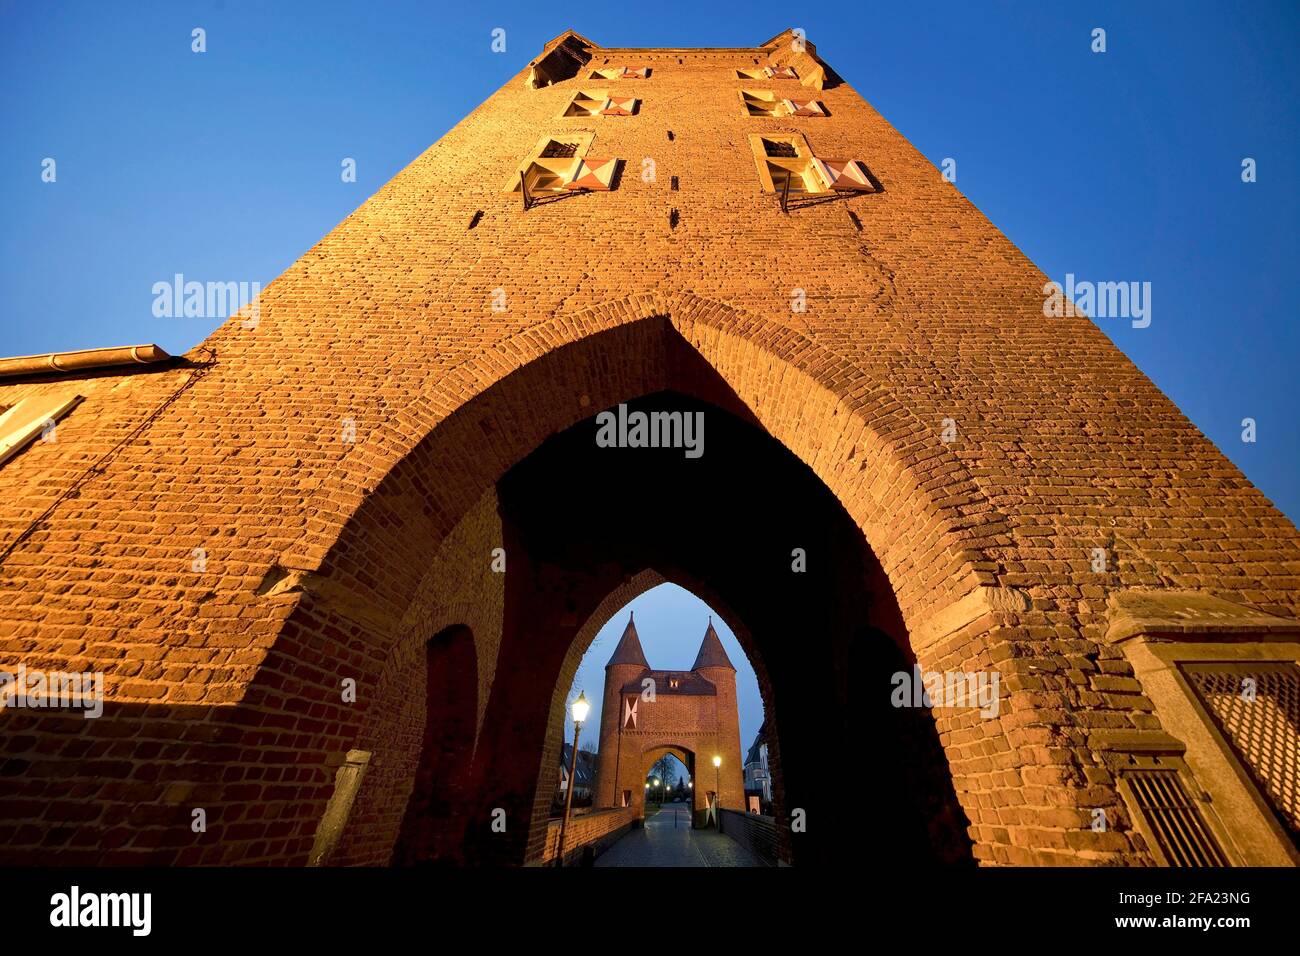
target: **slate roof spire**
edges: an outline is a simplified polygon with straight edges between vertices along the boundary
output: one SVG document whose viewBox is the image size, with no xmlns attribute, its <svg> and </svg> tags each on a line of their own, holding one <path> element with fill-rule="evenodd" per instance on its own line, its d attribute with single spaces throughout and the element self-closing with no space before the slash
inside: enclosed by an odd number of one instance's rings
<svg viewBox="0 0 1300 956">
<path fill-rule="evenodd" d="M 606 666 L 632 664 L 648 669 L 649 665 L 644 653 L 634 622 L 633 616 L 630 612 L 629 621 L 617 646 Z"/>
<path fill-rule="evenodd" d="M 713 626 L 710 614 L 709 622 L 692 670 L 698 670 L 704 667 L 724 667 L 735 670 L 727 655 L 719 638 Z"/>
</svg>

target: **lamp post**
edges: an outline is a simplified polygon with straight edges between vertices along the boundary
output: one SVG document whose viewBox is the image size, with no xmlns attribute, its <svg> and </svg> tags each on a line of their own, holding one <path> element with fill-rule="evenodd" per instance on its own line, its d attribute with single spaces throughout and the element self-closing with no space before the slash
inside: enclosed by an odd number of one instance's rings
<svg viewBox="0 0 1300 956">
<path fill-rule="evenodd" d="M 578 749 L 578 743 L 581 727 L 589 712 L 589 703 L 585 697 L 585 693 L 580 692 L 579 698 L 575 700 L 571 706 L 571 711 L 575 726 L 564 815 L 560 835 L 556 863 L 556 867 L 563 867 L 566 830 L 570 818 L 573 793 L 576 783 L 576 768 Z"/>
<path fill-rule="evenodd" d="M 720 768 L 722 760 L 720 755 L 716 755 L 711 759 L 715 768 L 715 821 L 719 831 L 721 830 L 720 805 Z"/>
</svg>

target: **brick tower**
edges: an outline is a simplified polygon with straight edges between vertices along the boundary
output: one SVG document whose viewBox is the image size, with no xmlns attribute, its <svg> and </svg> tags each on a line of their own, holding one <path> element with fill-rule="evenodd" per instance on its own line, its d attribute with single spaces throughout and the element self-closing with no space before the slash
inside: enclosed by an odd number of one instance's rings
<svg viewBox="0 0 1300 956">
<path fill-rule="evenodd" d="M 701 822 L 712 795 L 720 791 L 722 808 L 744 809 L 743 772 L 734 669 L 710 620 L 691 671 L 652 670 L 647 662 L 631 614 L 627 625 L 606 669 L 599 748 L 596 805 L 604 807 L 630 806 L 644 811 L 644 781 L 650 768 L 664 753 L 672 753 L 687 767 L 693 786 L 696 821 Z M 721 766 L 714 767 L 713 757 L 721 757 Z"/>
<path fill-rule="evenodd" d="M 567 31 L 269 284 L 256 303 L 179 359 L 142 346 L 0 361 L 0 669 L 103 675 L 102 717 L 9 703 L 0 713 L 0 863 L 371 864 L 441 857 L 448 846 L 483 864 L 541 860 L 572 677 L 599 628 L 640 592 L 670 579 L 725 616 L 756 672 L 767 715 L 775 818 L 808 820 L 784 847 L 796 865 L 861 861 L 892 840 L 900 853 L 1002 864 L 1154 865 L 1180 859 L 1156 792 L 1187 798 L 1195 858 L 1278 865 L 1300 860 L 1294 762 L 1272 760 L 1268 741 L 1293 741 L 1300 626 L 1300 534 L 1084 314 L 1044 315 L 1045 276 L 793 29 L 750 48 L 614 49 Z M 672 447 L 597 447 L 595 416 L 622 404 L 706 414 L 703 456 Z M 894 707 L 889 675 L 917 672 L 998 674 L 999 706 Z M 719 702 L 730 670 L 705 642 L 697 670 L 679 675 Z M 724 761 L 723 803 L 739 806 L 740 745 L 730 736 Z M 1243 714 L 1226 691 L 1249 673 L 1264 708 Z M 643 661 L 630 648 L 609 670 L 618 695 Z M 868 820 L 855 845 L 841 825 L 845 799 Z M 846 760 L 846 738 L 870 732 L 873 760 Z M 660 686 L 658 709 L 701 704 Z"/>
</svg>

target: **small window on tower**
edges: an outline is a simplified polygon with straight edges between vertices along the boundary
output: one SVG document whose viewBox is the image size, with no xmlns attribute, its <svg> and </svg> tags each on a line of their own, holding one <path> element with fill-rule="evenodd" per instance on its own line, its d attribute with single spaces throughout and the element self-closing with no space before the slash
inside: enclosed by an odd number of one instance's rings
<svg viewBox="0 0 1300 956">
<path fill-rule="evenodd" d="M 876 192 L 880 189 L 865 164 L 858 160 L 815 157 L 803 135 L 797 134 L 751 134 L 750 141 L 763 190 L 786 194 L 827 195 L 842 192 Z"/>
<path fill-rule="evenodd" d="M 580 116 L 584 117 L 597 115 L 608 99 L 608 90 L 596 90 L 594 91 L 580 91 L 576 93 L 567 105 L 562 115 L 566 117 Z"/>
<path fill-rule="evenodd" d="M 829 115 L 823 103 L 816 100 L 806 100 L 786 98 L 778 98 L 773 91 L 742 89 L 739 94 L 747 115 L 752 116 L 779 117 L 791 116 L 804 117 L 821 117 Z"/>
<path fill-rule="evenodd" d="M 816 100 L 794 100 L 789 98 L 781 100 L 781 111 L 783 115 L 806 117 L 820 117 L 828 115 L 824 105 Z"/>
<path fill-rule="evenodd" d="M 542 137 L 531 155 L 521 163 L 504 188 L 505 192 L 523 192 L 525 210 L 529 209 L 539 198 L 548 194 L 559 195 L 576 192 L 613 190 L 621 159 L 593 156 L 589 151 L 594 133 L 575 131 L 561 137 Z"/>
</svg>

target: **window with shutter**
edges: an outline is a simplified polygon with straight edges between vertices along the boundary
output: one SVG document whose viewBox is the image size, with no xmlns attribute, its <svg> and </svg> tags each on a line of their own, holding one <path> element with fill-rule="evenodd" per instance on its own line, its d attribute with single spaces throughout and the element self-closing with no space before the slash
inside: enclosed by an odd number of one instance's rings
<svg viewBox="0 0 1300 956">
<path fill-rule="evenodd" d="M 778 97 L 773 92 L 765 90 L 741 89 L 738 93 L 747 115 L 771 117 L 793 116 L 802 117 L 822 117 L 828 115 L 824 105 L 816 100 L 798 100 Z"/>
<path fill-rule="evenodd" d="M 561 115 L 565 117 L 587 117 L 597 115 L 603 107 L 609 98 L 608 91 L 604 90 L 576 92 Z"/>
<path fill-rule="evenodd" d="M 639 102 L 636 98 L 617 96 L 611 97 L 608 90 L 586 90 L 575 93 L 562 113 L 561 117 L 627 116 L 635 114 Z"/>
<path fill-rule="evenodd" d="M 589 152 L 594 133 L 574 131 L 570 134 L 544 138 L 538 143 L 534 151 L 517 169 L 504 191 L 509 192 L 524 191 L 525 209 L 529 209 L 539 195 L 551 194 L 555 195 L 589 191 L 608 191 L 613 189 L 620 162 L 617 158 L 592 156 Z"/>
<path fill-rule="evenodd" d="M 1169 739 L 1182 745 L 1184 762 L 1200 786 L 1186 785 L 1196 799 L 1204 789 L 1203 808 L 1233 866 L 1294 866 L 1299 864 L 1300 790 L 1300 620 L 1203 591 L 1142 589 L 1116 590 L 1107 599 L 1108 624 L 1101 641 L 1119 648 Z M 1103 753 L 1114 748 L 1103 740 L 1096 749 Z M 1139 733 L 1148 738 L 1161 733 L 1146 728 Z"/>
<path fill-rule="evenodd" d="M 764 191 L 781 193 L 826 196 L 842 193 L 879 191 L 876 181 L 862 160 L 823 158 L 814 155 L 805 138 L 800 134 L 787 134 L 751 134 L 750 141 Z"/>
</svg>

